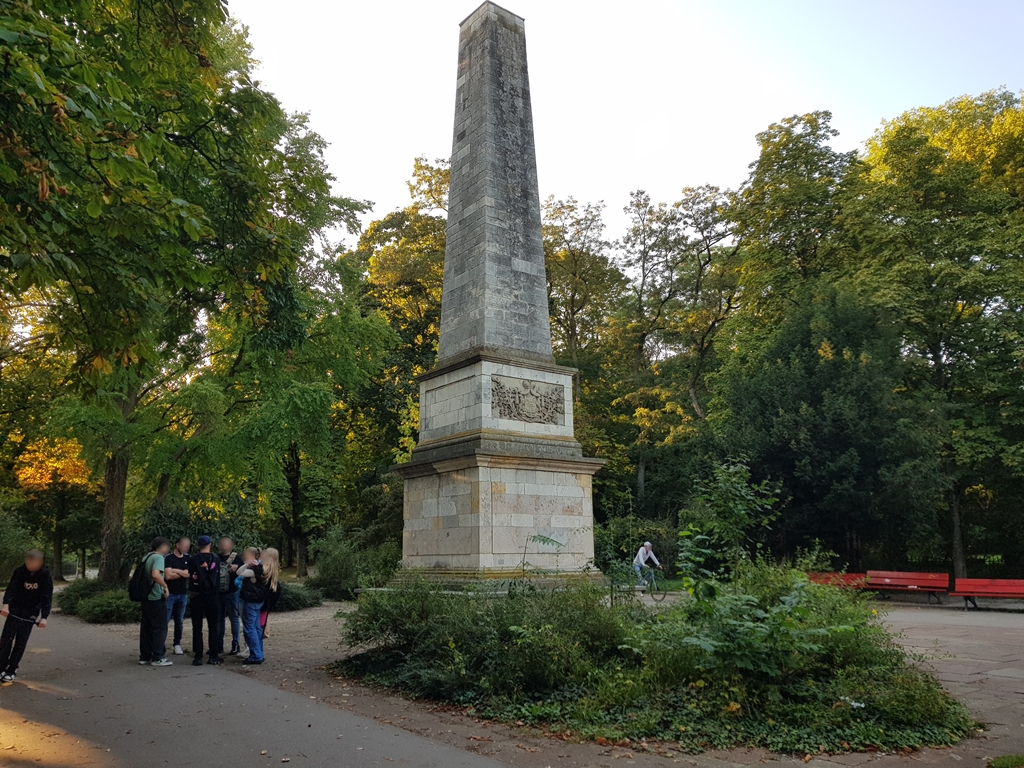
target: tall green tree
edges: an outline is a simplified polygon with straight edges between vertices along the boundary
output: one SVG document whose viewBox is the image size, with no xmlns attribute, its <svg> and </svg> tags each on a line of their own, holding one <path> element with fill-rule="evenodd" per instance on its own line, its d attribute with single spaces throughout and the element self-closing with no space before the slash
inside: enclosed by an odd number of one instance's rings
<svg viewBox="0 0 1024 768">
<path fill-rule="evenodd" d="M 1024 160 L 1024 111 L 1017 95 L 992 91 L 976 98 L 962 97 L 936 108 L 910 111 L 883 127 L 869 143 L 867 164 L 857 179 L 859 193 L 848 203 L 864 280 L 879 301 L 897 314 L 911 371 L 910 387 L 931 400 L 943 426 L 936 448 L 943 466 L 943 488 L 953 571 L 958 578 L 967 575 L 969 547 L 966 515 L 999 486 L 1001 495 L 1019 483 L 1024 433 L 1024 386 L 1020 342 L 1024 328 L 1024 200 L 1020 181 Z M 1020 504 L 1020 492 L 1011 492 L 1012 504 Z"/>
</svg>

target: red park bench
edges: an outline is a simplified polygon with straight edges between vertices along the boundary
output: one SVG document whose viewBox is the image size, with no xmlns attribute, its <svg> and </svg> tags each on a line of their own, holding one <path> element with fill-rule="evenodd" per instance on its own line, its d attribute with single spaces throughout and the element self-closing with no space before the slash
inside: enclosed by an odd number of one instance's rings
<svg viewBox="0 0 1024 768">
<path fill-rule="evenodd" d="M 831 585 L 843 588 L 850 588 L 858 589 L 866 587 L 866 573 L 826 572 L 810 572 L 806 574 L 811 583 Z"/>
<path fill-rule="evenodd" d="M 948 592 L 950 579 L 947 573 L 930 573 L 887 571 L 868 571 L 867 573 L 867 581 L 866 588 L 876 590 L 882 593 L 892 591 L 922 591 L 927 593 L 929 602 L 933 596 L 940 605 L 941 603 L 940 594 Z"/>
<path fill-rule="evenodd" d="M 964 597 L 964 610 L 967 610 L 969 601 L 977 609 L 976 597 L 1005 598 L 1011 598 L 1024 599 L 1024 580 L 994 579 L 973 579 L 965 578 L 956 580 L 954 591 L 950 592 L 950 595 Z"/>
</svg>

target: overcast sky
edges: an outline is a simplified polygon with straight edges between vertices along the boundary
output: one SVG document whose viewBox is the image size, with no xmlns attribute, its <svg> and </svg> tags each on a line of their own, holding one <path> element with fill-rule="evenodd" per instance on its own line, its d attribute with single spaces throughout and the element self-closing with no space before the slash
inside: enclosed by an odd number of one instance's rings
<svg viewBox="0 0 1024 768">
<path fill-rule="evenodd" d="M 502 5 L 525 18 L 541 194 L 608 203 L 609 237 L 619 236 L 623 220 L 619 212 L 633 189 L 647 189 L 656 200 L 675 201 L 681 188 L 710 182 L 726 188 L 740 185 L 757 153 L 755 134 L 783 116 L 823 109 L 833 112 L 839 149 L 858 148 L 884 120 L 916 106 L 933 106 L 959 95 L 1005 86 L 1016 92 L 1024 89 L 1024 3 L 1019 0 L 862 0 L 858 2 L 834 0 L 510 0 Z M 374 201 L 373 219 L 408 203 L 407 181 L 414 156 L 447 157 L 451 149 L 459 23 L 479 4 L 471 0 L 230 0 L 231 13 L 250 28 L 263 86 L 277 95 L 288 110 L 310 112 L 313 127 L 331 143 L 327 158 L 341 194 Z"/>
</svg>

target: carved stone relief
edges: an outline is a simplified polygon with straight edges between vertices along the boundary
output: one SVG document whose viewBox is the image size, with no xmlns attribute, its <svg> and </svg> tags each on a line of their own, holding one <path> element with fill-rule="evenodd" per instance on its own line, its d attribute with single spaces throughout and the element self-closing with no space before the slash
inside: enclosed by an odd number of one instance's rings
<svg viewBox="0 0 1024 768">
<path fill-rule="evenodd" d="M 539 381 L 492 375 L 491 380 L 492 397 L 491 401 L 492 413 L 497 414 L 500 418 L 532 423 L 564 425 L 564 386 Z"/>
</svg>

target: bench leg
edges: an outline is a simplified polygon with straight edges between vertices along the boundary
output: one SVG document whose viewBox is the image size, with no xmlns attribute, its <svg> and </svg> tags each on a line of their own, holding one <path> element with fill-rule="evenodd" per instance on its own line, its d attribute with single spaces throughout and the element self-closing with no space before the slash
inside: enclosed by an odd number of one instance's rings
<svg viewBox="0 0 1024 768">
<path fill-rule="evenodd" d="M 975 596 L 964 596 L 964 606 L 963 610 L 966 611 L 968 610 L 968 603 L 972 604 L 975 610 L 979 610 L 976 600 Z"/>
<path fill-rule="evenodd" d="M 932 596 L 934 597 L 937 603 L 937 604 L 941 605 L 942 603 L 940 596 L 938 594 L 931 592 L 927 592 L 929 598 L 928 603 L 930 604 Z"/>
</svg>

